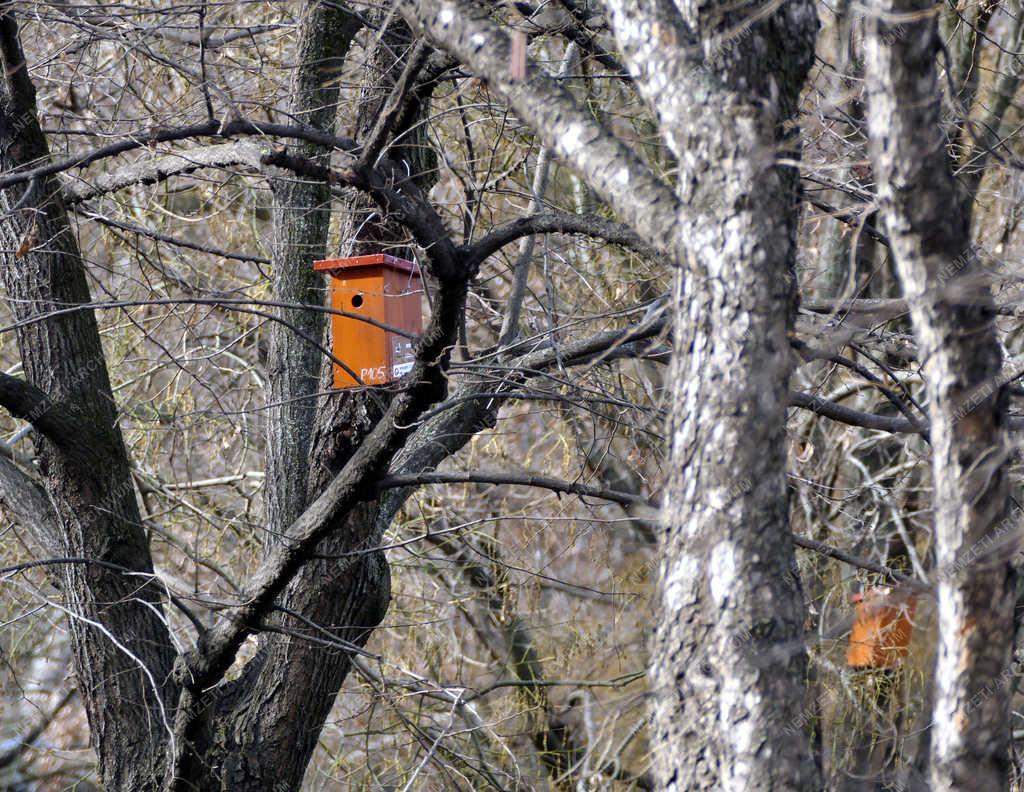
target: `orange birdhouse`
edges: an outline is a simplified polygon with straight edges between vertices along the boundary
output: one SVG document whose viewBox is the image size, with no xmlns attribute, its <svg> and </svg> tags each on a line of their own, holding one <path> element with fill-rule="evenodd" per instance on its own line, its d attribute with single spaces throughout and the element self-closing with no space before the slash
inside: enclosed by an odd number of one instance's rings
<svg viewBox="0 0 1024 792">
<path fill-rule="evenodd" d="M 329 274 L 331 281 L 331 307 L 350 316 L 332 315 L 332 349 L 334 356 L 345 364 L 352 373 L 335 363 L 333 371 L 334 388 L 384 384 L 400 378 L 413 367 L 416 338 L 422 331 L 421 297 L 423 293 L 421 271 L 416 263 L 384 254 L 315 261 L 314 269 Z M 359 315 L 380 323 L 388 328 L 360 320 Z"/>
<path fill-rule="evenodd" d="M 853 668 L 891 668 L 897 666 L 907 654 L 912 635 L 913 625 L 912 621 L 916 606 L 916 596 L 897 592 L 888 587 L 874 587 L 861 594 L 855 594 L 851 600 L 855 605 L 855 617 L 849 640 L 847 656 L 847 665 Z"/>
</svg>

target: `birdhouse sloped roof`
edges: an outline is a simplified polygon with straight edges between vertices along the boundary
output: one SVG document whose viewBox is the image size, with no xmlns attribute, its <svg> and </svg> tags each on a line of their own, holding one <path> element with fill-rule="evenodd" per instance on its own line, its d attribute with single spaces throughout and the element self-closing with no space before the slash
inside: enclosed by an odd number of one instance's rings
<svg viewBox="0 0 1024 792">
<path fill-rule="evenodd" d="M 380 253 L 360 256 L 319 260 L 313 263 L 313 268 L 318 271 L 322 271 L 332 274 L 339 274 L 343 271 L 376 267 L 383 267 L 410 274 L 419 275 L 419 266 L 414 262 L 386 254 Z"/>
</svg>

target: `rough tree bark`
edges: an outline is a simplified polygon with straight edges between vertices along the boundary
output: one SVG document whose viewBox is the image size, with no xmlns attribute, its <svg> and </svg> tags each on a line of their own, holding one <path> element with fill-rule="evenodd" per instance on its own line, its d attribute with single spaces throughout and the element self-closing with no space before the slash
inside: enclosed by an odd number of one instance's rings
<svg viewBox="0 0 1024 792">
<path fill-rule="evenodd" d="M 680 161 L 679 200 L 540 69 L 528 65 L 525 81 L 513 78 L 508 67 L 509 40 L 473 4 L 436 0 L 407 0 L 399 5 L 409 22 L 473 69 L 644 239 L 678 267 L 675 307 L 678 357 L 674 368 L 673 479 L 669 482 L 662 613 L 651 664 L 656 700 L 654 751 L 661 784 L 674 789 L 815 789 L 815 773 L 801 719 L 804 689 L 803 610 L 788 527 L 785 476 L 785 415 L 790 360 L 786 335 L 795 298 L 794 261 L 797 196 L 796 170 L 774 164 L 776 157 L 794 157 L 785 147 L 798 96 L 813 54 L 817 21 L 812 3 L 801 0 L 749 17 L 723 4 L 690 5 L 659 0 L 608 0 L 613 29 L 636 83 L 659 118 L 661 134 Z"/>
<path fill-rule="evenodd" d="M 1010 561 L 1019 515 L 1008 512 L 1006 399 L 993 300 L 976 250 L 969 238 L 969 205 L 954 179 L 943 126 L 936 62 L 940 47 L 932 5 L 918 0 L 874 0 L 866 47 L 871 151 L 881 210 L 913 323 L 926 379 L 931 438 L 939 636 L 932 725 L 931 787 L 936 790 L 1005 789 L 1008 783 L 1009 697 L 1006 693 L 1013 642 L 1014 570 Z"/>
<path fill-rule="evenodd" d="M 802 720 L 805 686 L 804 611 L 788 523 L 785 422 L 791 361 L 787 336 L 796 299 L 794 267 L 799 196 L 796 169 L 775 160 L 799 156 L 791 126 L 814 47 L 817 19 L 811 2 L 788 2 L 761 17 L 727 3 L 674 4 L 660 0 L 616 0 L 608 4 L 614 31 L 641 92 L 659 117 L 663 137 L 679 161 L 680 235 L 674 293 L 675 348 L 669 378 L 671 464 L 665 496 L 659 617 L 652 648 L 651 677 L 654 689 L 653 745 L 656 777 L 668 790 L 816 790 L 816 774 Z"/>
<path fill-rule="evenodd" d="M 292 328 L 298 328 L 317 340 L 324 334 L 324 313 L 299 309 L 281 309 L 281 316 L 288 324 L 272 323 L 269 332 L 270 347 L 267 367 L 270 391 L 267 415 L 266 512 L 270 540 L 300 515 L 306 505 L 310 444 L 316 411 L 316 396 L 322 364 L 321 353 Z M 331 215 L 330 189 L 323 181 L 285 175 L 271 183 L 274 200 L 274 236 L 273 257 L 274 299 L 284 302 L 323 305 L 324 284 L 322 275 L 311 268 L 312 261 L 324 258 Z M 300 122 L 334 134 L 342 63 L 360 26 L 356 18 L 340 5 L 311 2 L 305 7 L 299 31 L 290 94 L 292 98 L 291 115 Z M 311 143 L 296 147 L 301 155 L 327 163 L 330 152 Z"/>
<path fill-rule="evenodd" d="M 354 537 L 373 537 L 379 508 L 376 499 L 367 499 L 339 518 L 329 536 L 316 547 L 316 557 L 299 570 L 281 597 L 282 613 L 269 619 L 278 632 L 261 635 L 259 652 L 236 682 L 227 686 L 204 726 L 202 742 L 209 744 L 204 761 L 193 766 L 196 787 L 237 791 L 298 788 L 339 691 L 351 668 L 351 652 L 361 647 L 386 614 L 390 593 L 390 575 L 384 552 L 370 549 L 353 566 L 345 557 Z M 276 405 L 268 453 L 271 528 L 281 532 L 311 504 L 350 458 L 381 417 L 390 397 L 383 391 L 345 391 L 329 393 L 315 406 L 316 383 L 331 392 L 331 364 L 290 327 L 282 325 L 275 335 L 270 371 Z M 323 276 L 312 271 L 312 260 L 324 257 L 332 209 L 326 183 L 285 180 L 277 183 L 275 274 L 276 300 L 322 303 Z M 303 22 L 300 49 L 303 58 L 293 86 L 297 107 L 309 112 L 317 127 L 332 131 L 337 90 L 324 88 L 324 81 L 337 82 L 324 72 L 325 64 L 338 63 L 354 34 L 354 24 L 340 8 L 317 4 Z M 374 77 L 364 95 L 356 121 L 358 139 L 366 140 L 403 64 L 401 54 L 411 46 L 407 28 L 367 31 L 377 44 L 369 48 L 371 65 L 364 72 Z M 361 223 L 362 216 L 376 206 L 355 193 L 337 207 L 344 223 L 343 236 L 355 248 L 380 247 L 383 223 Z M 322 315 L 296 309 L 285 316 L 316 339 L 323 335 Z M 382 24 L 384 14 L 373 14 L 370 23 Z M 303 146 L 302 155 L 315 155 L 313 147 Z"/>
<path fill-rule="evenodd" d="M 71 416 L 76 430 L 67 434 L 37 435 L 36 444 L 46 491 L 56 516 L 57 543 L 63 556 L 94 559 L 139 573 L 132 577 L 95 564 L 64 564 L 57 574 L 71 634 L 76 671 L 85 703 L 101 781 L 110 790 L 151 788 L 158 777 L 163 743 L 167 739 L 173 700 L 168 680 L 175 655 L 163 617 L 161 588 L 152 577 L 153 566 L 137 503 L 95 317 L 85 311 L 45 319 L 18 329 L 17 339 L 27 381 L 44 392 L 47 398 L 25 418 L 36 423 L 49 410 Z M 17 320 L 43 315 L 58 307 L 91 301 L 86 274 L 55 177 L 33 180 L 27 187 L 5 190 L 0 197 L 0 246 L 8 301 Z M 9 9 L 0 7 L 0 51 L 4 77 L 0 90 L 0 170 L 7 172 L 48 159 L 47 142 L 37 122 L 35 96 L 19 41 L 17 25 Z"/>
</svg>

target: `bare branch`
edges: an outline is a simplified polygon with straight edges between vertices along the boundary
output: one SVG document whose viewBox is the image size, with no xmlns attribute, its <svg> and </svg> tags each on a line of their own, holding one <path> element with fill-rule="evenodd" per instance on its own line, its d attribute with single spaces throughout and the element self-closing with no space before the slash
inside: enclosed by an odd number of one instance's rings
<svg viewBox="0 0 1024 792">
<path fill-rule="evenodd" d="M 548 233 L 577 234 L 603 240 L 624 247 L 651 261 L 658 260 L 658 252 L 629 227 L 596 214 L 579 215 L 556 211 L 548 211 L 537 214 L 518 218 L 495 228 L 482 238 L 462 249 L 469 262 L 480 263 L 506 245 L 528 235 Z"/>
<path fill-rule="evenodd" d="M 127 135 L 125 140 L 68 158 L 32 168 L 23 168 L 0 175 L 0 189 L 29 182 L 29 181 L 79 168 L 132 151 L 158 144 L 207 137 L 228 139 L 234 136 L 279 137 L 300 140 L 347 152 L 355 149 L 355 143 L 349 138 L 337 137 L 312 127 L 251 121 L 244 119 L 234 119 L 226 123 L 215 120 L 189 126 L 158 130 L 147 130 Z"/>
<path fill-rule="evenodd" d="M 244 165 L 258 172 L 263 169 L 262 159 L 266 151 L 256 143 L 239 141 L 211 146 L 206 146 L 153 158 L 144 158 L 123 167 L 88 177 L 65 177 L 63 189 L 68 204 L 75 204 L 90 200 L 105 194 L 137 185 L 153 185 L 174 176 L 186 175 L 207 167 L 222 168 Z"/>
<path fill-rule="evenodd" d="M 59 555 L 59 530 L 58 519 L 51 503 L 42 486 L 7 458 L 0 456 L 0 503 L 8 512 L 42 547 L 48 555 Z"/>
<path fill-rule="evenodd" d="M 29 422 L 42 434 L 48 437 L 55 446 L 80 459 L 92 459 L 97 449 L 105 445 L 104 436 L 92 432 L 90 422 L 82 417 L 75 415 L 70 407 L 56 403 L 47 393 L 27 382 L 0 371 L 0 404 L 16 417 Z"/>
<path fill-rule="evenodd" d="M 210 254 L 218 257 L 261 264 L 270 264 L 270 258 L 244 253 L 225 250 L 160 233 L 139 225 L 118 220 L 86 210 L 78 210 L 77 215 L 111 228 L 133 233 L 178 247 Z M 176 278 L 182 285 L 191 288 L 191 284 L 185 284 Z"/>
<path fill-rule="evenodd" d="M 547 489 L 552 491 L 602 499 L 625 505 L 646 505 L 654 509 L 658 506 L 648 498 L 630 493 L 623 492 L 536 475 L 525 475 L 490 472 L 422 472 L 416 474 L 390 475 L 380 480 L 377 485 L 380 490 L 409 486 L 436 483 L 473 483 L 503 485 L 519 485 Z"/>
<path fill-rule="evenodd" d="M 503 55 L 510 50 L 509 36 L 472 5 L 456 14 L 451 6 L 437 0 L 402 0 L 398 7 L 409 22 L 437 46 L 451 53 L 499 92 L 547 145 L 559 153 L 631 227 L 674 260 L 673 240 L 665 239 L 665 229 L 675 228 L 679 205 L 677 198 L 628 147 L 613 136 L 588 113 L 582 110 L 565 88 L 535 65 L 529 63 L 527 80 L 512 80 Z"/>
</svg>

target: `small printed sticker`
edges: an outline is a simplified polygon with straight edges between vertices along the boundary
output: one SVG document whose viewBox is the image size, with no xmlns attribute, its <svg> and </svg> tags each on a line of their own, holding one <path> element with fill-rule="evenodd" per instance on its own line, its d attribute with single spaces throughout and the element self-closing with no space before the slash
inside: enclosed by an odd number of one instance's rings
<svg viewBox="0 0 1024 792">
<path fill-rule="evenodd" d="M 406 362 L 408 363 L 395 364 L 392 370 L 393 374 L 393 378 L 400 378 L 413 369 L 413 362 Z"/>
</svg>

